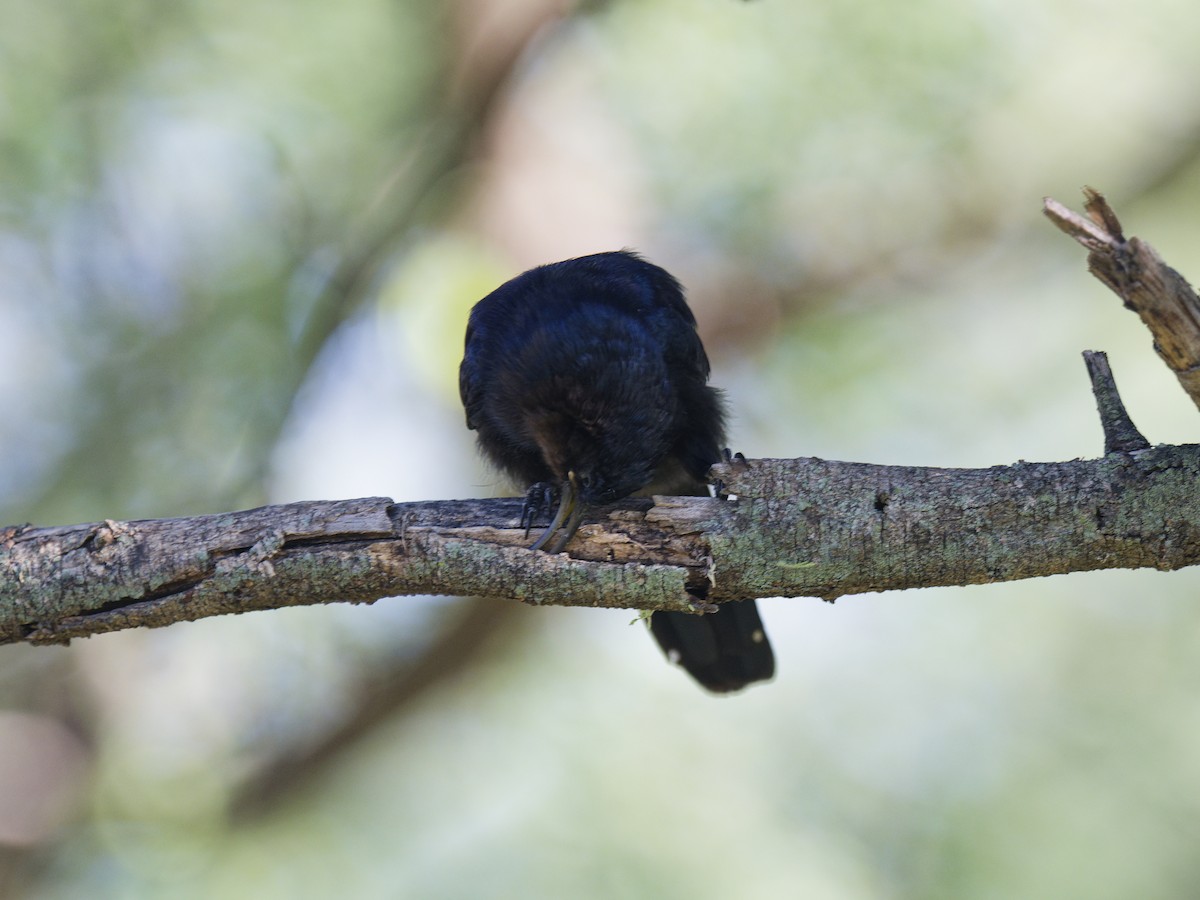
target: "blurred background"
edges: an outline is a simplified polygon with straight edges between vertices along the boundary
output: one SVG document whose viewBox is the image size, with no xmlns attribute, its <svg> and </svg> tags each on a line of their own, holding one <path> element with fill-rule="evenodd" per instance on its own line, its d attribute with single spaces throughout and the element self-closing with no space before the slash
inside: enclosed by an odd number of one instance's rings
<svg viewBox="0 0 1200 900">
<path fill-rule="evenodd" d="M 1043 194 L 1079 207 L 1084 183 L 1106 192 L 1130 233 L 1146 237 L 1182 273 L 1200 280 L 1200 8 L 1190 1 L 952 0 L 791 0 L 206 2 L 0 0 L 0 524 L 180 516 L 298 500 L 387 495 L 403 501 L 506 494 L 477 457 L 458 402 L 456 376 L 468 308 L 499 283 L 535 263 L 632 246 L 682 279 L 733 412 L 732 446 L 747 454 L 961 467 L 1099 456 L 1103 442 L 1079 352 L 1106 349 L 1132 416 L 1153 444 L 1196 441 L 1200 418 L 1152 350 L 1147 331 L 1085 269 L 1084 252 L 1041 217 Z M 614 898 L 1193 897 L 1200 874 L 1200 656 L 1200 572 L 1087 573 L 1014 584 L 761 604 L 780 664 L 776 681 L 733 698 L 710 698 L 665 661 L 630 613 L 428 598 L 260 613 L 82 640 L 67 648 L 0 647 L 0 895 L 37 898 L 216 897 Z"/>
</svg>

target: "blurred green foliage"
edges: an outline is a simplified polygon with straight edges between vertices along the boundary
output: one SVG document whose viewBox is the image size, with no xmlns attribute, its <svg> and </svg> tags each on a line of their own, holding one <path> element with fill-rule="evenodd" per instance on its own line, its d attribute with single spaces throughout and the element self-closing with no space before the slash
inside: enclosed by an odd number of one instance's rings
<svg viewBox="0 0 1200 900">
<path fill-rule="evenodd" d="M 1099 455 L 1102 443 L 1078 351 L 1107 349 L 1134 419 L 1155 443 L 1195 440 L 1195 412 L 1155 358 L 1142 327 L 1084 273 L 1082 253 L 1040 219 L 1042 194 L 1073 203 L 1083 182 L 1104 189 L 1127 224 L 1187 275 L 1200 278 L 1200 112 L 1189 92 L 1200 73 L 1200 8 L 1175 0 L 1120 7 L 1096 0 L 869 3 L 520 2 L 182 3 L 6 0 L 0 57 L 0 522 L 56 523 L 214 511 L 271 501 L 373 494 L 422 499 L 503 492 L 473 457 L 454 382 L 466 312 L 475 300 L 522 267 L 578 253 L 635 245 L 685 282 L 735 415 L 736 447 L 750 455 L 806 455 L 938 466 Z M 777 681 L 732 700 L 710 699 L 665 664 L 628 614 L 546 608 L 499 611 L 442 600 L 385 601 L 370 608 L 294 609 L 91 639 L 70 648 L 4 647 L 0 667 L 0 893 L 38 897 L 803 897 L 1192 896 L 1200 734 L 1194 573 L 1106 572 L 1009 585 L 763 605 L 781 664 Z M 269 804 L 244 805 L 249 786 L 275 774 Z"/>
</svg>

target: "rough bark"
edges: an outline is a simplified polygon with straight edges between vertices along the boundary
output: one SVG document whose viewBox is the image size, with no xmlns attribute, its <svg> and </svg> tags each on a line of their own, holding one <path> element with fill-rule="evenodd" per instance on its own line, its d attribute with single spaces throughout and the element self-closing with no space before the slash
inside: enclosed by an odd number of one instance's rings
<svg viewBox="0 0 1200 900">
<path fill-rule="evenodd" d="M 395 504 L 386 498 L 300 503 L 213 516 L 44 528 L 9 528 L 0 533 L 0 641 L 58 642 L 82 635 L 274 607 L 419 594 L 469 594 L 534 603 L 700 611 L 699 593 L 714 603 L 768 596 L 838 597 L 845 594 L 923 586 L 973 584 L 1103 568 L 1175 568 L 1200 563 L 1200 445 L 1110 454 L 1098 460 L 1018 464 L 979 470 L 883 466 L 812 459 L 738 461 L 715 467 L 729 499 L 677 497 L 632 500 L 596 510 L 565 554 L 554 556 L 527 549 L 516 499 Z"/>
<path fill-rule="evenodd" d="M 1011 465 L 979 470 L 881 466 L 814 459 L 732 461 L 713 468 L 721 498 L 640 498 L 597 509 L 563 555 L 529 551 L 517 499 L 396 504 L 386 498 L 292 504 L 212 516 L 43 528 L 23 526 L 0 529 L 0 642 L 60 643 L 76 636 L 275 607 L 338 601 L 370 602 L 385 596 L 448 593 L 555 604 L 702 611 L 710 604 L 768 596 L 814 596 L 831 600 L 843 594 L 924 586 L 973 584 L 1103 568 L 1175 568 L 1200 563 L 1200 445 L 1149 448 L 1124 411 L 1102 354 L 1087 359 L 1106 436 L 1106 456 L 1096 460 Z M 1124 238 L 1117 218 L 1098 193 L 1088 191 L 1088 220 L 1047 199 L 1046 214 L 1089 249 L 1092 270 L 1144 318 L 1160 354 L 1200 406 L 1200 298 L 1146 243 Z"/>
<path fill-rule="evenodd" d="M 1089 271 L 1121 297 L 1126 307 L 1137 313 L 1152 334 L 1156 352 L 1176 376 L 1191 399 L 1200 408 L 1200 298 L 1182 275 L 1165 263 L 1151 245 L 1137 237 L 1125 238 L 1120 222 L 1102 194 L 1091 188 L 1085 188 L 1087 219 L 1049 197 L 1044 200 L 1044 212 L 1057 226 L 1089 250 L 1088 261 Z"/>
</svg>

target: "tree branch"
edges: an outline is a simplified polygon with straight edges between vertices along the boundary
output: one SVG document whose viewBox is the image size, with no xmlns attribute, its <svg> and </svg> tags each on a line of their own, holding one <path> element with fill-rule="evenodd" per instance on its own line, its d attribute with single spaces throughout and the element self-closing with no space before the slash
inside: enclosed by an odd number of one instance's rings
<svg viewBox="0 0 1200 900">
<path fill-rule="evenodd" d="M 722 496 L 637 498 L 594 510 L 564 555 L 530 551 L 517 499 L 395 504 L 387 498 L 300 503 L 212 516 L 43 528 L 24 526 L 0 529 L 0 642 L 54 643 L 85 635 L 274 607 L 419 594 L 461 594 L 542 603 L 700 612 L 712 604 L 768 596 L 814 596 L 831 600 L 844 594 L 938 585 L 963 585 L 1107 568 L 1177 568 L 1200 563 L 1200 445 L 1150 448 L 1126 415 L 1102 354 L 1087 358 L 1107 441 L 1104 458 L 1057 463 L 1019 463 L 979 470 L 884 466 L 813 459 L 729 461 L 712 468 Z M 1088 220 L 1047 198 L 1046 214 L 1089 249 L 1092 270 L 1139 312 L 1152 331 L 1160 354 L 1200 406 L 1200 298 L 1145 243 L 1123 237 L 1119 222 L 1098 192 L 1088 191 Z"/>
<path fill-rule="evenodd" d="M 597 509 L 572 543 L 570 556 L 531 551 L 519 526 L 520 500 L 460 501 L 396 504 L 385 498 L 291 504 L 215 516 L 0 531 L 0 642 L 61 642 L 77 636 L 273 607 L 341 601 L 368 602 L 391 595 L 466 594 L 550 604 L 697 611 L 696 592 L 712 603 L 771 596 L 816 596 L 831 600 L 844 594 L 924 586 L 974 584 L 1093 569 L 1147 567 L 1170 569 L 1200 563 L 1200 447 L 1191 444 L 1061 463 L 1025 463 L 979 470 L 884 466 L 810 459 L 738 461 L 713 468 L 734 499 L 681 497 L 636 499 Z"/>
<path fill-rule="evenodd" d="M 1106 353 L 1096 351 L 1084 351 L 1083 355 L 1091 382 L 1105 438 L 1105 454 L 1149 449 L 1150 445 L 1133 423 L 1118 392 Z"/>
<path fill-rule="evenodd" d="M 1175 374 L 1193 402 L 1200 408 L 1200 298 L 1183 277 L 1161 259 L 1152 246 L 1136 237 L 1125 239 L 1119 220 L 1102 194 L 1091 188 L 1085 188 L 1087 219 L 1052 198 L 1044 198 L 1044 213 L 1062 230 L 1088 249 L 1088 270 L 1121 297 L 1128 309 L 1137 312 L 1151 332 L 1156 352 Z"/>
</svg>

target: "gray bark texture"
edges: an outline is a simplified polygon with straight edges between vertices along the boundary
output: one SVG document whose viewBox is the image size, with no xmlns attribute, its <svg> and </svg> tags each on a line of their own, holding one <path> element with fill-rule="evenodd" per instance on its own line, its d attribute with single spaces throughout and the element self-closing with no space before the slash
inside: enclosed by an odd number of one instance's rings
<svg viewBox="0 0 1200 900">
<path fill-rule="evenodd" d="M 297 503 L 211 516 L 42 528 L 29 526 L 0 527 L 0 642 L 61 643 L 78 636 L 278 607 L 329 602 L 368 602 L 399 595 L 460 594 L 534 603 L 703 612 L 716 603 L 771 596 L 836 598 L 845 594 L 927 586 L 976 584 L 1103 568 L 1176 568 L 1200 563 L 1200 445 L 1150 448 L 1128 419 L 1102 354 L 1090 354 L 1088 364 L 1106 436 L 1106 455 L 1099 459 L 1010 465 L 978 470 L 883 466 L 813 459 L 731 460 L 712 469 L 719 496 L 634 498 L 593 511 L 564 554 L 529 551 L 517 499 L 394 504 L 389 498 Z M 1048 199 L 1046 215 L 1090 250 L 1089 265 L 1150 327 L 1160 355 L 1200 407 L 1200 297 L 1143 242 L 1125 237 L 1102 195 L 1087 192 L 1087 219 Z"/>
</svg>

